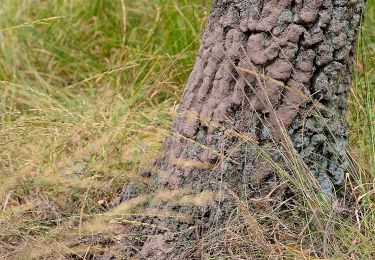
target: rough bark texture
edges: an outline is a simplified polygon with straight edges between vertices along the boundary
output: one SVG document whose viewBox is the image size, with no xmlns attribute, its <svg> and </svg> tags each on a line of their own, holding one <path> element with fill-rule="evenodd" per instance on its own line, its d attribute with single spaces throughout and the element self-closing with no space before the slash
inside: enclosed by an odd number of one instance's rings
<svg viewBox="0 0 375 260">
<path fill-rule="evenodd" d="M 132 233 L 151 235 L 146 242 L 141 239 L 138 245 L 132 245 L 139 250 L 137 257 L 160 259 L 177 257 L 187 241 L 196 240 L 211 227 L 226 220 L 236 207 L 232 199 L 224 195 L 231 189 L 241 198 L 256 197 L 269 192 L 277 186 L 278 176 L 259 154 L 259 148 L 267 152 L 271 159 L 288 169 L 282 150 L 278 145 L 286 142 L 286 134 L 308 169 L 313 173 L 326 193 L 331 194 L 343 184 L 347 164 L 345 150 L 347 143 L 347 131 L 345 119 L 347 96 L 351 83 L 355 40 L 364 4 L 364 0 L 214 0 L 212 9 L 195 65 L 178 108 L 171 135 L 165 142 L 164 155 L 157 163 L 157 169 L 148 176 L 154 181 L 155 196 L 149 207 L 156 211 L 173 213 L 175 217 L 144 217 L 139 220 L 159 226 L 150 230 L 143 227 Z M 135 190 L 128 186 L 124 191 L 121 201 L 132 197 Z M 189 220 L 179 219 L 179 215 L 190 216 Z"/>
</svg>

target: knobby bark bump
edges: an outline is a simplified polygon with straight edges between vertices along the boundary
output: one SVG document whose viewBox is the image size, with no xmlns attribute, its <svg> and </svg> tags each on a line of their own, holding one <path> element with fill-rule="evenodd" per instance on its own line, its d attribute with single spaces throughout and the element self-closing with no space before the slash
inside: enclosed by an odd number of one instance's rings
<svg viewBox="0 0 375 260">
<path fill-rule="evenodd" d="M 132 248 L 138 248 L 137 257 L 161 259 L 176 256 L 191 240 L 197 240 L 213 226 L 223 224 L 238 206 L 233 198 L 256 198 L 275 191 L 280 183 L 280 177 L 274 163 L 281 166 L 285 171 L 290 171 L 293 166 L 292 160 L 286 158 L 292 148 L 304 164 L 307 173 L 312 172 L 325 194 L 335 194 L 342 187 L 347 169 L 346 149 L 348 133 L 345 119 L 348 92 L 350 88 L 355 50 L 355 41 L 364 6 L 364 0 L 214 0 L 194 67 L 177 110 L 170 136 L 166 139 L 162 156 L 157 161 L 153 170 L 144 174 L 153 184 L 149 187 L 153 194 L 148 206 L 148 214 L 136 220 L 144 225 L 128 228 L 129 235 L 151 235 L 146 239 L 140 237 Z M 135 196 L 137 183 L 125 188 L 120 200 L 125 201 Z M 285 189 L 281 188 L 280 194 L 285 193 Z"/>
</svg>

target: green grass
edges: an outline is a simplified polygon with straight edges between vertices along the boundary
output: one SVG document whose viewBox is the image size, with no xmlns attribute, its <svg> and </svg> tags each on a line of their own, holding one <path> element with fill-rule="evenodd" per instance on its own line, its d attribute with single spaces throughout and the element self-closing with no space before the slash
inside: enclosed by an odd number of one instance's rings
<svg viewBox="0 0 375 260">
<path fill-rule="evenodd" d="M 205 19 L 209 10 L 209 1 L 189 0 L 115 0 L 72 1 L 66 0 L 47 1 L 35 0 L 3 0 L 0 10 L 0 237 L 0 256 L 28 259 L 40 255 L 71 253 L 84 254 L 89 247 L 73 247 L 67 242 L 85 232 L 84 224 L 90 219 L 100 218 L 126 182 L 136 177 L 136 173 L 157 153 L 171 124 L 171 114 L 180 96 L 193 65 Z M 374 91 L 375 73 L 375 0 L 369 0 L 365 24 L 361 30 L 348 118 L 350 126 L 350 152 L 355 165 L 350 183 L 355 189 L 357 222 L 338 217 L 333 220 L 338 225 L 329 231 L 311 227 L 309 217 L 286 232 L 284 251 L 291 256 L 301 256 L 302 249 L 307 250 L 307 245 L 318 245 L 328 256 L 368 258 L 375 255 L 375 192 L 375 120 Z M 293 212 L 295 219 L 320 211 L 303 202 Z M 323 223 L 327 214 L 317 214 Z M 103 236 L 112 236 L 108 230 Z"/>
</svg>

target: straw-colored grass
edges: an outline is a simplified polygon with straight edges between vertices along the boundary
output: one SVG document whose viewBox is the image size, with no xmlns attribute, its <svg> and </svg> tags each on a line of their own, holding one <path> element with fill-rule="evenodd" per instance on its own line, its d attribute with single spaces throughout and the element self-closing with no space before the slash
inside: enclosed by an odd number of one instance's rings
<svg viewBox="0 0 375 260">
<path fill-rule="evenodd" d="M 170 127 L 173 112 L 194 63 L 204 22 L 209 11 L 209 1 L 189 0 L 155 0 L 77 1 L 3 0 L 0 9 L 0 258 L 30 259 L 40 257 L 59 258 L 73 254 L 87 259 L 89 252 L 107 251 L 115 255 L 119 253 L 96 242 L 76 243 L 72 242 L 88 232 L 103 240 L 121 237 L 115 226 L 126 222 L 126 214 L 142 214 L 137 207 L 150 199 L 141 196 L 125 206 L 107 211 L 109 204 L 118 194 L 124 184 L 137 178 L 137 174 L 157 153 Z M 354 191 L 355 205 L 350 210 L 351 219 L 343 217 L 339 208 L 316 196 L 312 196 L 306 189 L 312 183 L 305 183 L 298 176 L 305 170 L 295 154 L 289 155 L 289 164 L 294 166 L 291 173 L 285 173 L 264 154 L 264 158 L 300 192 L 296 201 L 277 202 L 286 205 L 287 211 L 276 213 L 262 210 L 260 204 L 271 203 L 267 197 L 258 201 L 243 202 L 236 198 L 242 226 L 231 225 L 231 219 L 225 228 L 217 230 L 205 238 L 207 250 L 218 256 L 259 257 L 261 252 L 291 258 L 313 258 L 315 252 L 321 252 L 326 257 L 352 259 L 370 259 L 375 257 L 375 87 L 375 0 L 368 0 L 367 13 L 359 38 L 354 80 L 349 103 L 350 145 L 349 150 L 353 163 L 351 178 L 346 184 Z M 204 204 L 217 195 L 204 192 L 195 196 L 185 195 L 184 191 L 175 191 L 176 194 L 158 194 L 158 196 L 175 198 L 180 203 Z M 193 167 L 195 162 L 176 161 L 175 163 Z M 271 245 L 264 242 L 273 235 L 275 243 Z M 199 165 L 204 169 L 213 165 Z"/>
</svg>

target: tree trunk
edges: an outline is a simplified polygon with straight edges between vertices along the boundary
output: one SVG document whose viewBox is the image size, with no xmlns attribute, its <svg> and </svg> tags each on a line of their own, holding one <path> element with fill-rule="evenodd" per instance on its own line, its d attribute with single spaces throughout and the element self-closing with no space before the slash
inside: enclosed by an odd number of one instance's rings
<svg viewBox="0 0 375 260">
<path fill-rule="evenodd" d="M 303 177 L 312 173 L 325 194 L 333 196 L 339 192 L 343 183 L 347 166 L 346 154 L 347 130 L 345 119 L 348 92 L 350 88 L 355 50 L 354 45 L 364 5 L 364 0 L 214 0 L 194 69 L 190 77 L 177 111 L 171 135 L 166 139 L 162 157 L 148 176 L 153 180 L 153 199 L 148 202 L 150 212 L 164 212 L 165 217 L 144 217 L 137 220 L 154 225 L 151 231 L 142 226 L 137 232 L 150 234 L 147 240 L 136 245 L 139 249 L 138 257 L 161 259 L 177 256 L 188 241 L 197 240 L 211 228 L 225 222 L 237 207 L 236 198 L 244 199 L 261 197 L 273 192 L 281 197 L 285 196 L 285 187 L 279 184 L 281 171 L 292 172 L 295 166 L 293 155 L 297 155 L 302 160 L 305 171 L 298 170 Z M 122 201 L 133 197 L 134 189 L 127 187 L 121 197 Z M 267 241 L 263 245 L 267 251 Z"/>
</svg>

